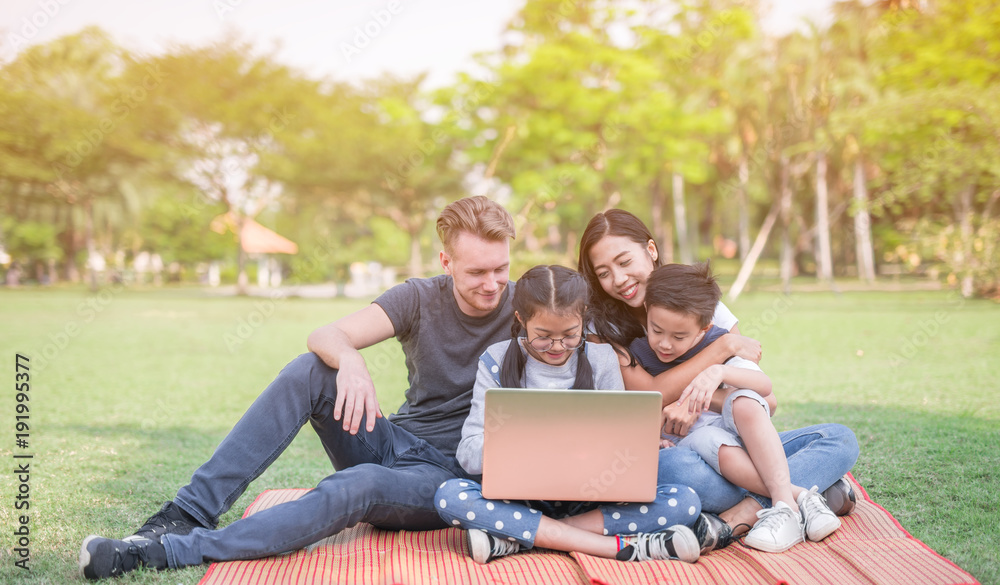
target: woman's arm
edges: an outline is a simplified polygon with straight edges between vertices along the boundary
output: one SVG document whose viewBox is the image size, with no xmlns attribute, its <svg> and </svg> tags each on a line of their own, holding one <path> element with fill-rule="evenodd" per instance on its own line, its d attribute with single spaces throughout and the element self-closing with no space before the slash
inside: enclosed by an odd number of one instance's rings
<svg viewBox="0 0 1000 585">
<path fill-rule="evenodd" d="M 663 404 L 666 405 L 677 401 L 686 387 L 701 373 L 713 365 L 722 364 L 736 354 L 753 361 L 753 356 L 760 354 L 759 343 L 754 340 L 739 335 L 725 334 L 710 344 L 696 355 L 685 362 L 654 377 L 648 373 L 639 365 L 630 366 L 627 358 L 619 355 L 625 387 L 630 390 L 646 390 L 659 391 L 663 396 Z"/>
<path fill-rule="evenodd" d="M 688 407 L 690 412 L 700 412 L 708 410 L 713 400 L 713 396 L 722 384 L 733 387 L 752 390 L 758 393 L 763 397 L 772 394 L 772 388 L 770 378 L 754 365 L 754 369 L 722 364 L 716 364 L 711 366 L 696 377 L 683 391 L 678 402 L 683 403 L 688 400 Z"/>
</svg>

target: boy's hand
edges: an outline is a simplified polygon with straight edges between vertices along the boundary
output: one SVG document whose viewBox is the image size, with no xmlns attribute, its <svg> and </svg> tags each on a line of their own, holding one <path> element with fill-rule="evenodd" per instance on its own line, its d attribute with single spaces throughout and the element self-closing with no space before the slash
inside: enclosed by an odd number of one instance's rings
<svg viewBox="0 0 1000 585">
<path fill-rule="evenodd" d="M 682 393 L 678 401 L 682 406 L 686 401 L 688 412 L 699 414 L 709 409 L 713 395 L 722 383 L 725 366 L 717 364 L 708 368 L 695 377 Z"/>
<path fill-rule="evenodd" d="M 762 347 L 760 342 L 755 339 L 741 335 L 729 333 L 725 336 L 729 343 L 731 354 L 754 362 L 759 364 L 762 357 Z"/>
<path fill-rule="evenodd" d="M 691 427 L 700 415 L 700 413 L 692 413 L 683 405 L 679 401 L 670 404 L 662 409 L 662 415 L 663 423 L 661 427 L 662 432 L 668 434 L 681 437 L 686 436 Z"/>
</svg>

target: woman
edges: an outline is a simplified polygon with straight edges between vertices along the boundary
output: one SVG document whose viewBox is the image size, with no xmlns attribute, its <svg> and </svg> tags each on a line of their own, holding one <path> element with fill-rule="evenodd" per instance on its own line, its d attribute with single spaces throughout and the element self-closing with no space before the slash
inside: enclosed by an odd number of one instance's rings
<svg viewBox="0 0 1000 585">
<path fill-rule="evenodd" d="M 592 217 L 581 239 L 578 269 L 587 279 L 593 291 L 589 320 L 591 332 L 602 341 L 612 343 L 618 349 L 626 389 L 661 391 L 666 406 L 664 432 L 683 437 L 699 414 L 676 402 L 687 385 L 710 365 L 724 362 L 735 355 L 758 362 L 761 356 L 760 344 L 739 334 L 736 319 L 721 302 L 714 317 L 715 324 L 732 332 L 721 337 L 688 361 L 654 377 L 645 372 L 626 349 L 634 339 L 645 335 L 645 285 L 650 273 L 661 263 L 657 247 L 647 227 L 630 212 L 612 209 Z M 727 545 L 755 523 L 758 511 L 771 506 L 768 499 L 737 487 L 727 481 L 690 449 L 670 448 L 660 452 L 659 482 L 682 481 L 695 489 L 701 499 L 706 522 L 700 522 L 695 530 L 703 544 L 702 554 Z M 788 460 L 791 479 L 796 485 L 817 486 L 830 501 L 830 507 L 839 514 L 850 513 L 854 497 L 848 482 L 840 479 L 853 467 L 858 455 L 857 441 L 851 429 L 837 424 L 820 424 L 779 434 Z M 718 390 L 712 403 L 714 411 L 724 402 L 726 390 Z M 772 413 L 776 407 L 772 393 L 768 400 Z"/>
</svg>

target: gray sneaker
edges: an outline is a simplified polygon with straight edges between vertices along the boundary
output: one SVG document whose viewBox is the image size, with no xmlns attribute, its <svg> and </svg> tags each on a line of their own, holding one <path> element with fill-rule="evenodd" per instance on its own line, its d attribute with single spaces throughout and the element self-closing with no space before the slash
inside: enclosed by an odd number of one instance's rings
<svg viewBox="0 0 1000 585">
<path fill-rule="evenodd" d="M 728 546 L 734 541 L 732 528 L 716 514 L 702 512 L 696 521 L 693 530 L 699 542 L 701 555 L 705 555 L 712 551 L 724 548 Z"/>
<path fill-rule="evenodd" d="M 131 541 L 117 540 L 91 535 L 84 540 L 79 556 L 79 572 L 82 577 L 93 580 L 119 576 L 142 567 L 159 570 L 167 569 L 167 562 L 165 548 L 159 541 L 137 537 Z"/>
<path fill-rule="evenodd" d="M 822 493 L 831 511 L 838 516 L 845 516 L 851 514 L 856 506 L 856 496 L 850 481 L 844 476 L 838 480 L 829 488 Z"/>
</svg>

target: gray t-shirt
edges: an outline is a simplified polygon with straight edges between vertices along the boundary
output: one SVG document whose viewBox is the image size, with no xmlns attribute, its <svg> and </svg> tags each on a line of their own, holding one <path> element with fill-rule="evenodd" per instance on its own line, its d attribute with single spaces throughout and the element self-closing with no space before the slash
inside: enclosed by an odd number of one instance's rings
<svg viewBox="0 0 1000 585">
<path fill-rule="evenodd" d="M 405 394 L 406 399 L 396 414 L 390 416 L 389 420 L 434 446 L 447 455 L 454 455 L 461 436 L 461 429 L 469 410 L 479 357 L 490 345 L 509 338 L 514 316 L 510 301 L 513 293 L 514 282 L 510 280 L 497 308 L 485 317 L 471 317 L 461 311 L 454 296 L 452 276 L 440 275 L 432 278 L 411 279 L 388 290 L 373 301 L 385 311 L 391 321 L 406 358 L 409 387 Z"/>
<path fill-rule="evenodd" d="M 498 371 L 491 371 L 502 364 L 511 339 L 487 348 L 485 355 L 480 357 L 473 395 L 471 409 L 462 429 L 461 440 L 456 455 L 459 462 L 468 473 L 475 475 L 482 474 L 483 444 L 485 421 L 485 394 L 488 389 L 501 386 L 497 381 Z M 553 366 L 539 361 L 528 355 L 522 346 L 517 345 L 527 357 L 522 387 L 534 389 L 567 389 L 573 386 L 576 375 L 577 361 L 581 352 L 574 352 L 566 363 L 560 366 Z M 586 343 L 586 356 L 591 364 L 595 389 L 604 390 L 625 390 L 618 358 L 612 346 L 607 344 Z"/>
</svg>

